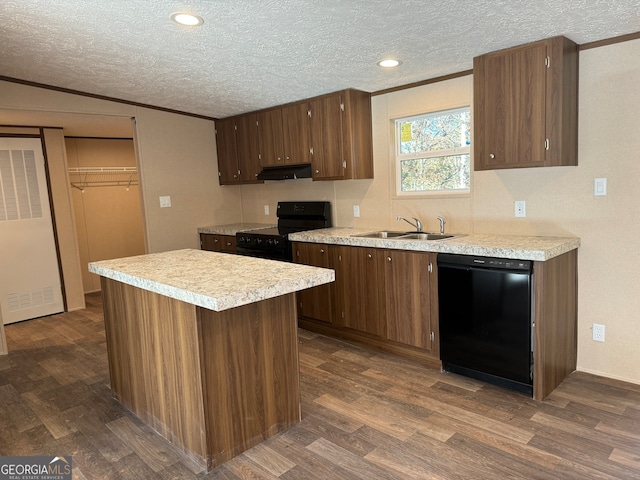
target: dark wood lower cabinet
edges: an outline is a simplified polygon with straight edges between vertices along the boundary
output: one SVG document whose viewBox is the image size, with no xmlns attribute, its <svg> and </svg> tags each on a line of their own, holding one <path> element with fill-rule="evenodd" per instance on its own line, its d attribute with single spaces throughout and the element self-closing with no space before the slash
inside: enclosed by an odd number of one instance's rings
<svg viewBox="0 0 640 480">
<path fill-rule="evenodd" d="M 200 237 L 201 250 L 228 253 L 236 253 L 236 237 L 231 235 L 207 234 L 201 232 Z"/>
<path fill-rule="evenodd" d="M 294 262 L 335 269 L 336 279 L 334 283 L 298 292 L 298 309 L 299 325 L 306 329 L 360 343 L 414 360 L 433 368 L 441 368 L 437 344 L 437 283 L 432 279 L 436 272 L 428 266 L 435 265 L 435 254 L 400 251 L 386 251 L 382 249 L 293 242 Z"/>
<path fill-rule="evenodd" d="M 306 329 L 356 342 L 405 357 L 434 368 L 441 368 L 439 341 L 437 253 L 407 251 L 293 242 L 297 262 L 335 269 L 336 283 L 304 291 L 298 298 L 298 311 L 299 325 Z M 534 399 L 545 399 L 576 367 L 577 337 L 577 249 L 543 262 L 535 261 L 534 268 L 535 335 L 534 342 Z"/>
<path fill-rule="evenodd" d="M 387 338 L 393 341 L 431 351 L 436 338 L 437 322 L 431 322 L 432 317 L 437 319 L 437 307 L 432 314 L 432 302 L 437 301 L 437 293 L 432 295 L 433 287 L 438 284 L 432 281 L 431 277 L 436 265 L 436 254 L 432 253 L 412 252 L 393 250 L 384 251 L 386 302 Z"/>
<path fill-rule="evenodd" d="M 298 307 L 299 315 L 330 324 L 333 320 L 333 306 L 334 288 L 332 284 L 324 284 L 310 289 L 299 291 L 297 295 Z M 293 249 L 294 255 L 294 262 L 318 267 L 331 268 L 329 246 L 323 244 L 301 243 L 297 243 Z"/>
<path fill-rule="evenodd" d="M 372 248 L 341 246 L 334 246 L 333 251 L 333 263 L 336 273 L 335 289 L 336 293 L 336 303 L 335 308 L 336 316 L 335 323 L 340 326 L 376 336 L 383 336 L 385 331 L 385 300 L 382 262 L 383 250 Z"/>
</svg>

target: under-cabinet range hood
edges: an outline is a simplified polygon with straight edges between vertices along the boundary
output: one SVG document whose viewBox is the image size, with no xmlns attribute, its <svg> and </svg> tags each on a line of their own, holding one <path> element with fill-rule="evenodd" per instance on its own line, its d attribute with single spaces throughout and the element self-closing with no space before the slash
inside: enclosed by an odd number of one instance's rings
<svg viewBox="0 0 640 480">
<path fill-rule="evenodd" d="M 272 166 L 264 167 L 257 177 L 258 180 L 280 180 L 304 178 L 312 178 L 311 164 L 299 164 L 294 165 Z"/>
</svg>

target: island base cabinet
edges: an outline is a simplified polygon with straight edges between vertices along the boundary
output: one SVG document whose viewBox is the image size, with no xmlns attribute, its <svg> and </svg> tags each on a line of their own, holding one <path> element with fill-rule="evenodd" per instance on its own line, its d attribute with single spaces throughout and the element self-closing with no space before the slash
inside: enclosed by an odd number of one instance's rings
<svg viewBox="0 0 640 480">
<path fill-rule="evenodd" d="M 102 277 L 101 279 L 111 387 L 115 398 L 158 432 L 178 447 L 203 469 L 210 470 L 300 420 L 300 405 L 295 294 L 290 294 L 219 312 L 206 309 Z"/>
<path fill-rule="evenodd" d="M 205 403 L 205 423 L 207 427 L 207 441 L 212 459 L 212 466 L 217 466 L 301 420 L 295 293 L 220 312 L 199 308 L 199 326 L 202 343 L 201 356 Z"/>
</svg>

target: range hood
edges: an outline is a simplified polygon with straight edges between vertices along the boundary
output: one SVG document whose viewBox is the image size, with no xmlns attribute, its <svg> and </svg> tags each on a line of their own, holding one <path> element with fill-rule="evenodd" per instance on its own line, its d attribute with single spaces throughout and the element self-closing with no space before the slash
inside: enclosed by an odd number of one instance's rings
<svg viewBox="0 0 640 480">
<path fill-rule="evenodd" d="M 258 180 L 280 180 L 304 178 L 312 178 L 311 164 L 298 164 L 296 165 L 270 166 L 264 167 L 257 177 Z"/>
</svg>

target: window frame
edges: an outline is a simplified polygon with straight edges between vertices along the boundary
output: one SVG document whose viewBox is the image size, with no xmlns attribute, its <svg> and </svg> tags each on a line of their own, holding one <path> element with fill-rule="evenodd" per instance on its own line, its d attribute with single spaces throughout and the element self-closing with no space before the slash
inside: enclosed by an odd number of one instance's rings
<svg viewBox="0 0 640 480">
<path fill-rule="evenodd" d="M 408 153 L 404 154 L 400 153 L 401 143 L 401 125 L 406 122 L 425 117 L 436 117 L 442 114 L 447 114 L 463 112 L 468 112 L 472 123 L 471 109 L 470 105 L 465 105 L 430 111 L 413 115 L 399 117 L 391 119 L 394 141 L 393 143 L 394 147 L 393 151 L 395 166 L 395 197 L 404 198 L 427 197 L 442 197 L 446 196 L 467 197 L 471 195 L 472 171 L 471 142 L 472 128 L 471 124 L 469 135 L 470 144 L 463 147 L 455 147 L 450 149 L 438 150 L 416 153 Z M 426 190 L 414 191 L 402 191 L 402 161 L 410 160 L 425 159 L 458 155 L 469 155 L 469 188 L 463 189 Z"/>
</svg>

